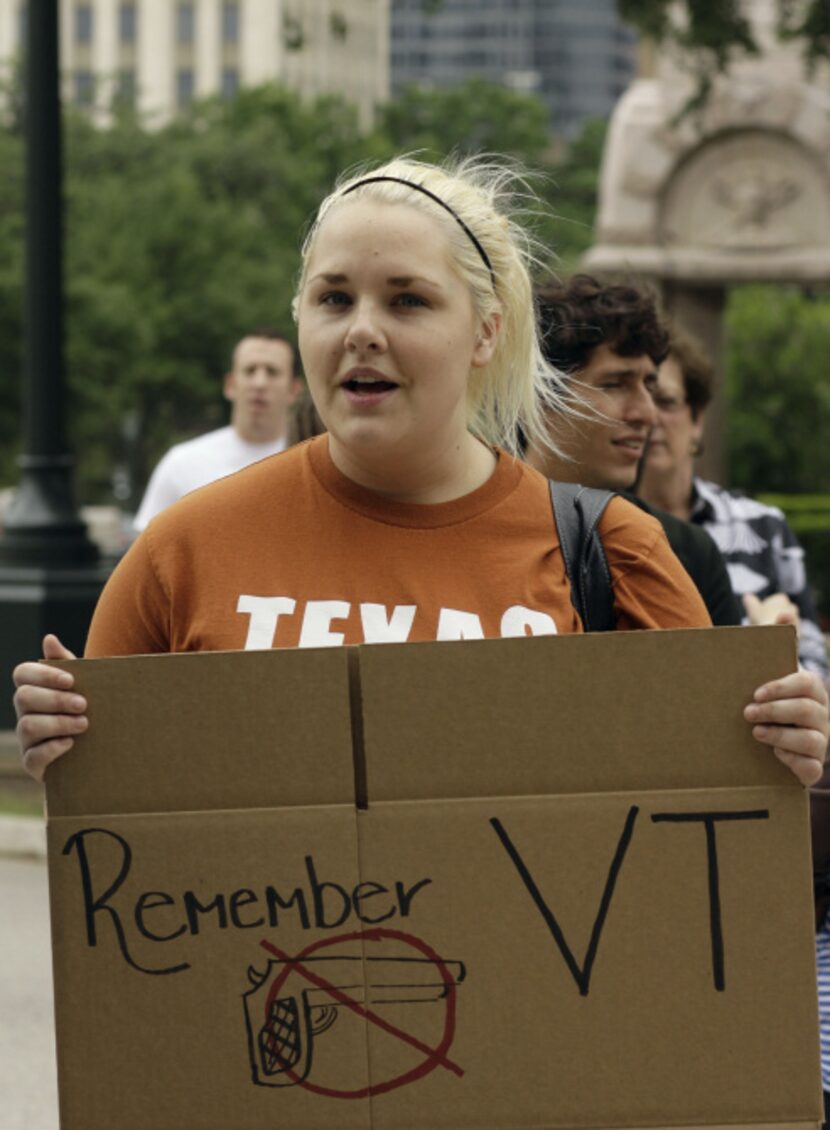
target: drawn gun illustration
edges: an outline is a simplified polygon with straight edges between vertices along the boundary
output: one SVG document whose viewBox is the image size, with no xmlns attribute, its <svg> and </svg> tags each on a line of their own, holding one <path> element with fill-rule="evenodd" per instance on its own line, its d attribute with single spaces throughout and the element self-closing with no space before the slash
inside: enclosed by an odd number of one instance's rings
<svg viewBox="0 0 830 1130">
<path fill-rule="evenodd" d="M 302 959 L 302 966 L 327 983 L 324 989 L 313 984 L 296 994 L 269 1000 L 264 987 L 292 962 L 271 961 L 264 974 L 250 966 L 247 976 L 253 988 L 244 995 L 248 1022 L 249 1046 L 255 1082 L 269 1086 L 292 1086 L 306 1079 L 312 1067 L 314 1040 L 332 1027 L 341 1011 L 353 1005 L 366 1008 L 434 1002 L 445 998 L 451 989 L 463 982 L 467 971 L 461 961 L 443 961 L 446 978 L 435 961 L 417 958 L 365 958 L 358 955 Z"/>
</svg>

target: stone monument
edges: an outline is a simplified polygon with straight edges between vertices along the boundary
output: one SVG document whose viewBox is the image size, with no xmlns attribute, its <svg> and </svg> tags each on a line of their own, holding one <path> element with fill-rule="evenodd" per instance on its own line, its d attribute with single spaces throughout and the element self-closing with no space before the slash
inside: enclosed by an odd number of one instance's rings
<svg viewBox="0 0 830 1130">
<path fill-rule="evenodd" d="M 708 99 L 698 110 L 688 110 L 696 80 L 684 69 L 682 56 L 666 50 L 655 59 L 652 76 L 636 79 L 614 109 L 603 159 L 595 245 L 583 260 L 586 270 L 646 277 L 658 284 L 669 312 L 704 342 L 720 371 L 722 367 L 722 314 L 728 287 L 749 282 L 821 283 L 830 281 L 830 85 L 826 70 L 808 81 L 797 48 L 780 44 L 773 33 L 773 6 L 766 0 L 755 0 L 750 9 L 762 55 L 744 60 L 715 79 Z M 701 462 L 701 472 L 724 482 L 724 409 L 718 396 L 707 421 L 707 451 Z"/>
</svg>

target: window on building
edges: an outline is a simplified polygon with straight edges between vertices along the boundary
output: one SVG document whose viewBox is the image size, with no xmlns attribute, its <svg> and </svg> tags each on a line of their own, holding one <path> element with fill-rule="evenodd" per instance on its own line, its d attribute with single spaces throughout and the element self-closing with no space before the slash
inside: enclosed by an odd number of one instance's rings
<svg viewBox="0 0 830 1130">
<path fill-rule="evenodd" d="M 178 2 L 176 12 L 176 42 L 181 45 L 191 45 L 194 41 L 195 19 L 194 4 L 190 2 Z"/>
<path fill-rule="evenodd" d="M 133 2 L 120 3 L 119 12 L 119 41 L 123 44 L 132 44 L 136 42 L 137 19 L 136 4 Z"/>
<path fill-rule="evenodd" d="M 177 71 L 176 80 L 176 94 L 177 106 L 181 109 L 187 108 L 193 100 L 194 90 L 194 73 L 192 69 L 181 69 Z"/>
<path fill-rule="evenodd" d="M 221 88 L 222 96 L 227 99 L 231 99 L 235 97 L 239 91 L 240 79 L 238 68 L 228 67 L 222 70 Z"/>
<path fill-rule="evenodd" d="M 224 43 L 229 44 L 236 44 L 239 40 L 239 29 L 240 13 L 238 0 L 225 0 L 222 4 L 222 38 Z"/>
<path fill-rule="evenodd" d="M 80 45 L 90 44 L 92 40 L 93 28 L 93 13 L 91 4 L 87 3 L 80 3 L 75 5 L 74 18 L 75 42 Z"/>
<path fill-rule="evenodd" d="M 85 69 L 75 71 L 74 78 L 74 100 L 77 105 L 86 107 L 91 106 L 94 100 L 94 78 L 92 72 Z"/>
</svg>

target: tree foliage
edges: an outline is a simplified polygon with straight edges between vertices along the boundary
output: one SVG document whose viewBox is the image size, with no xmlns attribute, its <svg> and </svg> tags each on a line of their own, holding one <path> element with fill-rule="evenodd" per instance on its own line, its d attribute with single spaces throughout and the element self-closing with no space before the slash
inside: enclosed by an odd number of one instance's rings
<svg viewBox="0 0 830 1130">
<path fill-rule="evenodd" d="M 335 97 L 308 102 L 276 85 L 242 91 L 234 100 L 207 99 L 162 129 L 151 130 L 121 104 L 109 129 L 96 128 L 80 111 L 66 111 L 64 130 L 66 357 L 71 396 L 70 431 L 79 466 L 79 497 L 84 501 L 110 500 L 114 468 L 132 473 L 134 504 L 154 463 L 171 442 L 222 423 L 226 416 L 219 386 L 232 342 L 252 326 L 275 324 L 291 335 L 290 311 L 302 232 L 339 173 L 359 162 L 383 160 L 398 152 L 420 150 L 433 159 L 453 151 L 506 153 L 545 173 L 535 185 L 561 218 L 544 223 L 540 232 L 567 260 L 589 245 L 602 131 L 595 125 L 559 164 L 550 159 L 547 117 L 539 100 L 477 81 L 452 91 L 407 91 L 383 109 L 373 132 L 361 135 L 354 110 Z M 15 482 L 13 459 L 18 438 L 23 260 L 23 154 L 17 110 L 0 125 L 0 393 L 0 482 Z"/>
<path fill-rule="evenodd" d="M 589 248 L 593 240 L 593 229 L 598 200 L 600 169 L 608 122 L 603 119 L 592 119 L 585 122 L 581 130 L 561 156 L 551 164 L 552 190 L 550 203 L 556 217 L 547 227 L 547 238 L 561 262 L 561 271 L 566 272 L 576 269 L 579 259 Z"/>
<path fill-rule="evenodd" d="M 530 185 L 543 204 L 537 215 L 526 217 L 535 235 L 552 253 L 552 261 L 568 271 L 590 245 L 598 190 L 599 168 L 606 129 L 605 121 L 588 121 L 576 139 L 560 154 L 555 156 L 551 143 L 547 110 L 542 100 L 476 79 L 456 88 L 429 90 L 411 86 L 380 110 L 378 126 L 368 145 L 375 155 L 385 158 L 404 151 L 423 155 L 427 159 L 439 159 L 450 154 L 488 153 L 511 156 L 531 172 Z"/>
<path fill-rule="evenodd" d="M 548 218 L 537 222 L 537 233 L 553 249 L 566 273 L 590 244 L 606 123 L 590 121 L 569 148 L 557 157 L 550 147 L 544 110 L 535 99 L 478 82 L 454 91 L 408 90 L 383 110 L 372 133 L 361 135 L 353 109 L 333 98 L 309 103 L 276 86 L 243 91 L 235 100 L 209 99 L 161 130 L 149 130 L 123 106 L 109 129 L 96 129 L 84 115 L 69 111 L 65 121 L 66 265 L 66 353 L 71 392 L 71 433 L 80 468 L 79 496 L 85 501 L 111 500 L 114 468 L 129 466 L 137 495 L 156 460 L 170 443 L 221 423 L 226 416 L 219 385 L 233 340 L 253 326 L 275 323 L 291 333 L 290 312 L 302 232 L 339 172 L 353 165 L 416 149 L 433 159 L 454 151 L 506 153 L 541 173 L 533 185 L 549 206 Z M 822 370 L 823 345 L 830 330 L 830 296 L 808 299 L 794 289 L 750 288 L 735 293 L 729 312 L 732 479 L 751 490 L 811 490 L 830 481 L 830 455 L 820 439 L 830 431 L 830 387 Z M 17 111 L 0 124 L 0 408 L 0 482 L 15 482 L 14 456 L 18 442 L 23 274 L 23 148 Z"/>
<path fill-rule="evenodd" d="M 727 314 L 727 384 L 729 399 L 729 442 L 730 482 L 752 494 L 763 492 L 801 492 L 812 494 L 830 490 L 830 382 L 827 377 L 826 347 L 830 336 L 830 293 L 806 294 L 794 287 L 752 286 L 733 291 Z"/>
<path fill-rule="evenodd" d="M 697 81 L 696 90 L 686 107 L 686 111 L 699 109 L 706 101 L 716 76 L 725 71 L 734 60 L 742 56 L 759 54 L 760 47 L 744 0 L 616 0 L 620 16 L 661 45 L 676 45 L 682 50 L 689 69 Z M 809 74 L 821 60 L 830 60 L 830 2 L 826 0 L 776 0 L 777 10 L 776 32 L 780 41 L 799 43 Z"/>
<path fill-rule="evenodd" d="M 404 89 L 398 97 L 380 108 L 377 132 L 392 152 L 423 150 L 429 157 L 454 151 L 465 154 L 483 152 L 515 154 L 531 165 L 544 162 L 550 145 L 548 111 L 541 100 L 475 78 L 461 85 L 447 88 L 425 89 L 414 85 Z"/>
<path fill-rule="evenodd" d="M 712 64 L 722 70 L 737 53 L 757 54 L 759 48 L 751 23 L 746 14 L 747 6 L 740 0 L 618 0 L 618 10 L 621 17 L 658 42 L 672 41 L 700 56 L 701 66 Z M 777 32 L 780 39 L 799 42 L 809 66 L 823 59 L 830 60 L 830 4 L 825 0 L 777 0 Z"/>
<path fill-rule="evenodd" d="M 124 115 L 108 130 L 95 129 L 84 115 L 69 113 L 66 123 L 67 244 L 66 249 L 67 363 L 75 403 L 73 440 L 79 455 L 82 497 L 105 498 L 114 466 L 129 464 L 138 491 L 161 452 L 173 441 L 224 421 L 220 384 L 232 342 L 251 327 L 275 323 L 290 334 L 290 304 L 298 262 L 299 234 L 337 168 L 357 158 L 360 140 L 353 112 L 332 98 L 308 105 L 277 87 L 244 92 L 231 103 L 215 99 L 196 105 L 192 112 L 159 131 L 148 131 L 131 115 Z"/>
</svg>

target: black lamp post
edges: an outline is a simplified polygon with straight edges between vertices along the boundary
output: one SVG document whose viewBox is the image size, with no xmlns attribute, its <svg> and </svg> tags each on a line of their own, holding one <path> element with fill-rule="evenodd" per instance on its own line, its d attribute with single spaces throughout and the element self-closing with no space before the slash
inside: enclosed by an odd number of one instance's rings
<svg viewBox="0 0 830 1130">
<path fill-rule="evenodd" d="M 42 634 L 54 630 L 74 651 L 82 648 L 91 613 L 106 575 L 73 501 L 72 458 L 66 442 L 65 381 L 63 349 L 62 276 L 61 137 L 59 86 L 58 7 L 54 0 L 29 0 L 24 82 L 26 157 L 26 274 L 24 324 L 23 448 L 19 462 L 21 478 L 12 503 L 6 513 L 0 544 L 0 680 L 22 659 L 39 656 Z M 13 724 L 10 694 L 0 690 L 0 727 Z"/>
</svg>

